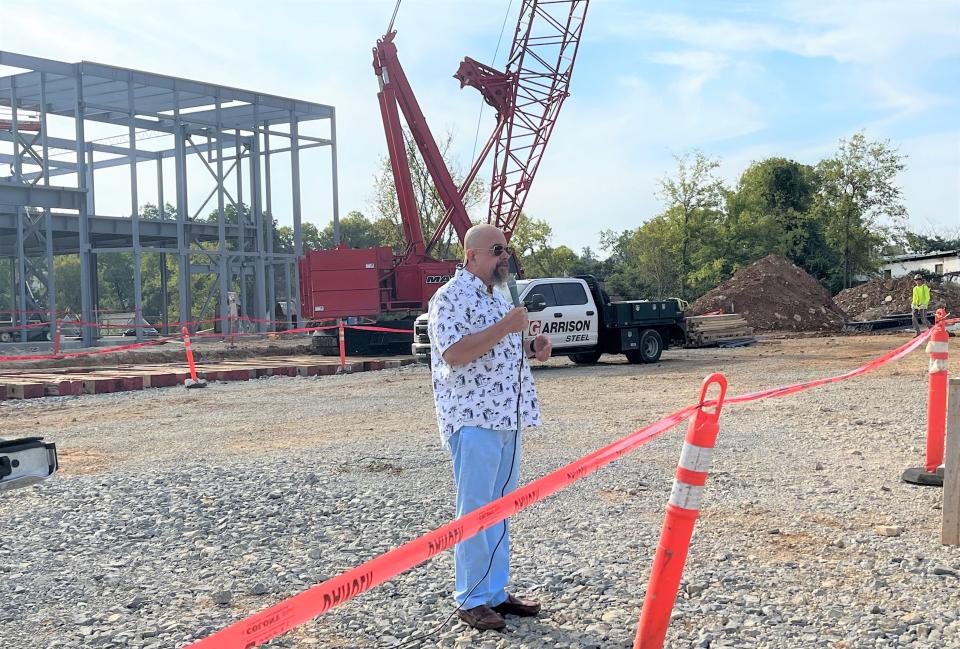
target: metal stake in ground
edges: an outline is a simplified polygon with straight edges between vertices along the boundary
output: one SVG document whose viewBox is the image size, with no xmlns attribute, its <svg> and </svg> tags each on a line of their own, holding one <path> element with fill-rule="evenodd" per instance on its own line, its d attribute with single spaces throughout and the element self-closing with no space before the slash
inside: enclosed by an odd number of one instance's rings
<svg viewBox="0 0 960 649">
<path fill-rule="evenodd" d="M 949 378 L 947 435 L 944 459 L 944 486 L 942 516 L 942 545 L 960 545 L 960 378 Z"/>
<path fill-rule="evenodd" d="M 936 322 L 926 350 L 930 356 L 928 369 L 929 377 L 929 384 L 927 410 L 927 429 L 926 458 L 924 467 L 908 468 L 901 477 L 905 482 L 927 486 L 943 486 L 943 471 L 941 467 L 944 457 L 947 400 L 948 358 L 948 346 L 949 336 L 945 327 L 946 311 L 939 308 L 936 313 Z"/>
<path fill-rule="evenodd" d="M 349 371 L 346 366 L 345 361 L 346 356 L 345 349 L 345 326 L 343 321 L 341 318 L 338 322 L 339 348 L 340 360 L 340 364 L 336 371 L 337 374 L 348 373 Z"/>
<path fill-rule="evenodd" d="M 727 387 L 727 381 L 721 373 L 714 373 L 703 382 L 700 398 L 700 409 L 690 423 L 679 462 L 650 576 L 633 649 L 662 649 L 703 495 L 713 450 L 719 430 L 719 417 Z M 705 409 L 708 389 L 714 385 L 719 386 L 719 393 L 709 412 Z"/>
<path fill-rule="evenodd" d="M 197 374 L 190 339 L 188 327 L 182 327 L 182 332 L 185 350 L 191 377 L 185 380 L 184 384 L 186 388 L 204 388 L 208 386 L 205 378 L 198 378 Z"/>
</svg>

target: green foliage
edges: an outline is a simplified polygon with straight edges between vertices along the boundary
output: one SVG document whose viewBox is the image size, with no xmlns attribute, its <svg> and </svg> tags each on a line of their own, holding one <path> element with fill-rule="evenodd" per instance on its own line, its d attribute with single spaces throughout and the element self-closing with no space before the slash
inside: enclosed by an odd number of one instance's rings
<svg viewBox="0 0 960 649">
<path fill-rule="evenodd" d="M 841 140 L 837 154 L 817 164 L 818 188 L 812 211 L 822 225 L 825 243 L 839 256 L 840 264 L 829 269 L 826 281 L 831 289 L 848 288 L 857 274 L 875 272 L 879 265 L 882 247 L 891 237 L 896 227 L 900 226 L 906 215 L 899 187 L 894 184 L 897 175 L 905 169 L 904 157 L 891 147 L 887 141 L 869 143 L 862 132 L 858 132 L 848 140 Z"/>
<path fill-rule="evenodd" d="M 960 249 L 960 230 L 921 235 L 902 228 L 905 211 L 895 177 L 905 168 L 904 159 L 887 141 L 869 142 L 862 132 L 840 141 L 837 152 L 812 167 L 780 156 L 751 163 L 732 188 L 726 187 L 716 176 L 720 162 L 696 150 L 676 157 L 676 167 L 659 181 L 658 193 L 665 207 L 656 215 L 638 215 L 634 229 L 599 233 L 604 259 L 586 247 L 579 254 L 565 245 L 554 246 L 554 232 L 548 220 L 522 214 L 511 239 L 527 277 L 593 275 L 605 282 L 609 294 L 627 299 L 680 297 L 691 300 L 722 282 L 739 269 L 773 252 L 789 259 L 834 291 L 850 284 L 854 276 L 875 273 L 882 255 Z M 388 244 L 398 253 L 406 248 L 389 160 L 384 160 L 374 182 L 373 219 L 356 210 L 340 219 L 341 241 L 356 249 Z M 100 254 L 98 276 L 101 309 L 133 310 L 132 254 Z M 418 152 L 408 134 L 407 151 L 423 234 L 428 240 L 444 216 L 443 206 Z M 58 307 L 80 311 L 78 256 L 62 255 L 55 259 Z M 154 318 L 161 313 L 160 254 L 144 254 L 142 267 L 144 314 Z M 311 222 L 302 223 L 303 250 L 326 249 L 334 246 L 332 221 L 319 228 Z M 194 318 L 217 281 L 215 276 L 193 275 Z M 442 258 L 461 258 L 461 251 L 452 228 L 447 228 L 432 255 Z M 294 253 L 293 229 L 274 222 L 273 248 L 278 253 Z M 177 319 L 177 263 L 173 255 L 166 260 L 171 319 Z M 11 264 L 0 262 L 0 300 L 9 305 Z M 486 201 L 485 187 L 476 181 L 464 199 L 469 210 Z M 226 205 L 223 221 L 234 225 L 242 215 L 250 223 L 248 206 Z M 449 155 L 453 138 L 449 133 L 440 146 L 456 183 L 464 179 Z M 142 219 L 160 219 L 160 209 L 147 203 L 142 209 Z M 281 269 L 275 279 L 278 296 L 285 293 L 285 278 Z M 163 217 L 175 219 L 176 209 L 167 203 Z M 206 216 L 207 222 L 218 223 L 220 213 L 215 209 Z"/>
<path fill-rule="evenodd" d="M 904 242 L 903 249 L 899 252 L 906 252 L 920 254 L 941 251 L 957 250 L 960 249 L 960 227 L 956 232 L 942 236 L 938 235 L 929 236 L 907 231 L 904 234 Z"/>
<path fill-rule="evenodd" d="M 352 211 L 340 219 L 340 236 L 341 242 L 346 244 L 353 248 L 368 248 L 382 245 L 380 235 L 375 226 L 365 215 L 358 211 Z M 333 223 L 331 220 L 318 234 L 318 249 L 326 249 L 334 247 L 334 230 Z"/>
<path fill-rule="evenodd" d="M 710 242 L 718 236 L 723 214 L 725 190 L 721 181 L 713 175 L 719 165 L 719 160 L 709 158 L 701 152 L 674 156 L 678 166 L 673 176 L 666 176 L 660 179 L 658 194 L 668 207 L 663 215 L 664 223 L 658 227 L 660 234 L 669 238 L 661 240 L 677 258 L 677 272 L 679 283 L 679 297 L 688 298 L 692 293 L 701 292 L 704 284 L 711 281 L 711 273 L 703 274 L 704 262 L 712 258 Z M 652 273 L 660 274 L 658 269 L 646 269 Z"/>
<path fill-rule="evenodd" d="M 396 253 L 402 252 L 406 247 L 393 173 L 389 157 L 381 160 L 381 168 L 374 180 L 373 209 L 379 215 L 372 225 L 378 240 L 393 247 Z M 410 132 L 404 128 L 407 155 L 414 195 L 424 239 L 428 242 L 445 216 L 445 208 Z M 435 258 L 452 259 L 461 257 L 461 250 L 453 228 L 448 225 L 432 253 Z M 448 131 L 444 138 L 437 143 L 438 147 L 455 185 L 460 186 L 466 175 L 458 166 L 451 152 L 454 135 Z M 487 195 L 484 183 L 475 179 L 462 200 L 468 212 L 486 200 Z"/>
</svg>

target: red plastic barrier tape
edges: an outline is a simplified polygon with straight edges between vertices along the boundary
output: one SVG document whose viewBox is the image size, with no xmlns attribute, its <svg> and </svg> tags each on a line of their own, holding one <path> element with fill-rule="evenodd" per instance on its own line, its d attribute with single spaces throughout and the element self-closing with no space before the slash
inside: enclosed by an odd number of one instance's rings
<svg viewBox="0 0 960 649">
<path fill-rule="evenodd" d="M 28 361 L 60 359 L 79 357 L 124 351 L 142 347 L 161 345 L 170 342 L 179 341 L 180 337 L 170 337 L 168 338 L 159 338 L 154 340 L 114 347 L 83 351 L 55 354 L 35 355 L 13 356 L 0 356 L 0 361 Z"/>
<path fill-rule="evenodd" d="M 899 360 L 923 344 L 933 331 L 929 330 L 905 344 L 891 351 L 884 355 L 846 373 L 830 377 L 788 386 L 783 386 L 737 396 L 726 398 L 725 403 L 730 404 L 740 403 L 769 398 L 777 398 L 824 385 L 856 377 L 876 369 L 886 364 Z"/>
<path fill-rule="evenodd" d="M 698 407 L 691 406 L 677 412 L 581 459 L 536 480 L 487 505 L 357 567 L 330 579 L 263 611 L 234 624 L 190 646 L 207 649 L 231 649 L 251 647 L 264 643 L 288 630 L 329 610 L 452 547 L 457 543 L 528 507 L 615 460 L 690 417 Z"/>
<path fill-rule="evenodd" d="M 264 643 L 296 626 L 316 617 L 360 594 L 423 562 L 462 541 L 543 499 L 644 444 L 690 417 L 702 405 L 698 404 L 678 411 L 624 438 L 524 486 L 489 504 L 405 544 L 264 610 L 237 622 L 191 645 L 199 649 L 221 649 L 248 648 Z M 928 331 L 885 355 L 851 371 L 832 377 L 725 398 L 726 405 L 783 396 L 858 376 L 900 359 L 918 347 L 932 334 Z"/>
</svg>

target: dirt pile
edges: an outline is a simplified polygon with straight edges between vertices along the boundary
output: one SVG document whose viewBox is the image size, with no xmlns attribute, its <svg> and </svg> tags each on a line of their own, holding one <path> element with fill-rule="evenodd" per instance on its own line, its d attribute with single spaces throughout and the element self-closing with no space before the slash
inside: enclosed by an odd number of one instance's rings
<svg viewBox="0 0 960 649">
<path fill-rule="evenodd" d="M 832 331 L 841 329 L 847 317 L 831 299 L 829 292 L 807 273 L 785 259 L 776 255 L 770 255 L 740 270 L 729 279 L 691 304 L 687 311 L 687 315 L 698 315 L 721 309 L 726 313 L 740 313 L 756 331 L 780 330 L 799 331 Z"/>
<path fill-rule="evenodd" d="M 864 321 L 876 320 L 894 314 L 910 313 L 911 309 L 913 282 L 909 276 L 899 278 L 875 279 L 858 286 L 843 290 L 835 296 L 834 300 L 853 320 Z M 930 282 L 931 298 L 931 309 L 944 308 L 955 314 L 960 313 L 960 285 L 953 283 L 938 283 Z"/>
</svg>

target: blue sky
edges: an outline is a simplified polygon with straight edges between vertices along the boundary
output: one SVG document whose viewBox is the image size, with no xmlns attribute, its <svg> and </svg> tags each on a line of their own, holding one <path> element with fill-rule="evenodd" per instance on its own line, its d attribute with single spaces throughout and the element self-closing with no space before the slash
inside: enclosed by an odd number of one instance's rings
<svg viewBox="0 0 960 649">
<path fill-rule="evenodd" d="M 836 150 L 838 140 L 864 128 L 868 139 L 887 139 L 909 158 L 900 178 L 913 229 L 928 233 L 955 231 L 960 222 L 960 2 L 639 2 L 592 0 L 571 91 L 526 206 L 528 213 L 553 225 L 555 244 L 596 246 L 599 230 L 633 228 L 664 209 L 655 193 L 657 179 L 674 168 L 673 155 L 696 149 L 722 160 L 720 174 L 731 186 L 750 162 L 777 155 L 812 164 Z M 69 61 L 92 60 L 336 105 L 338 113 L 340 208 L 371 214 L 372 179 L 385 152 L 369 50 L 386 28 L 394 0 L 237 2 L 45 2 L 41 5 L 0 0 L 7 8 L 0 29 L 0 49 Z M 451 76 L 464 54 L 490 63 L 510 0 L 403 0 L 396 24 L 401 59 L 434 133 L 454 130 L 460 167 L 469 167 L 481 100 L 474 89 L 461 89 Z M 322 155 L 309 155 L 304 160 L 304 218 L 322 225 L 330 218 L 329 165 Z M 98 212 L 123 213 L 130 199 L 109 199 L 123 194 L 124 173 L 118 173 L 115 193 L 98 188 Z M 491 110 L 483 111 L 480 139 L 493 127 Z M 509 38 L 520 0 L 513 0 L 505 40 Z M 280 196 L 275 212 L 285 208 Z"/>
</svg>

